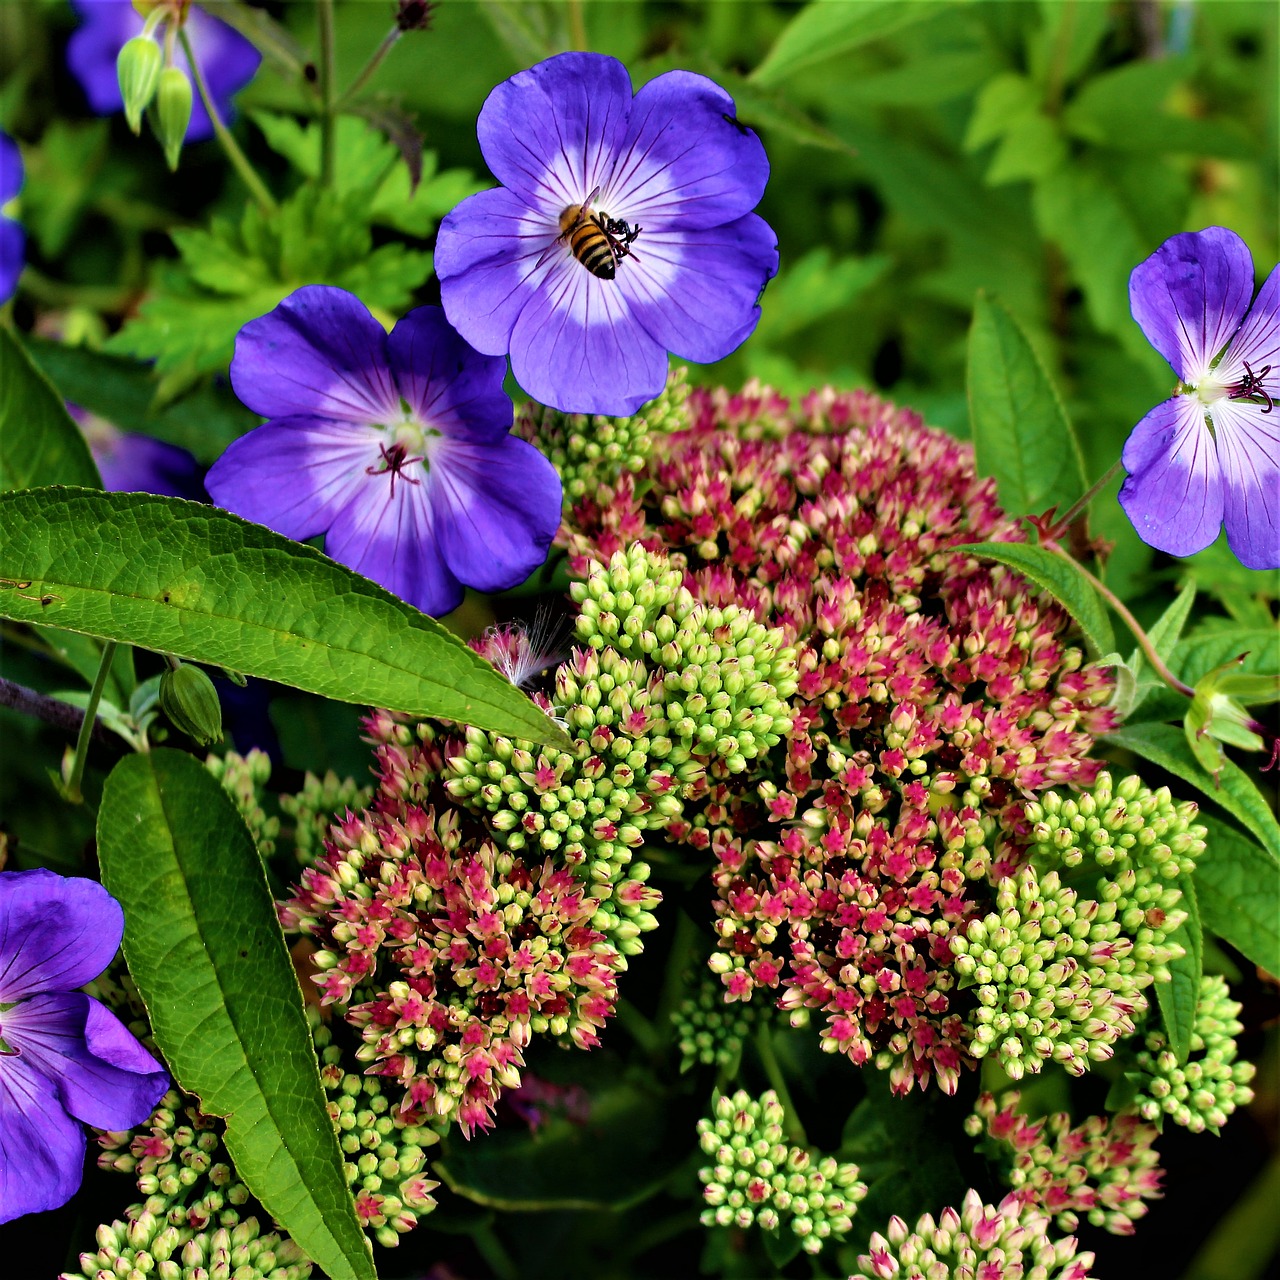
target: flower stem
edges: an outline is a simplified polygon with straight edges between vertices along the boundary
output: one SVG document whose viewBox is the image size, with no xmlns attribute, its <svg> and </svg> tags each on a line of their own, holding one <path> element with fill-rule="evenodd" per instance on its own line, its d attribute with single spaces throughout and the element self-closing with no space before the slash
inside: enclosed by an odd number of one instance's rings
<svg viewBox="0 0 1280 1280">
<path fill-rule="evenodd" d="M 318 67 L 318 87 L 321 103 L 321 186 L 332 187 L 334 183 L 336 148 L 336 130 L 335 91 L 336 57 L 333 0 L 317 0 L 317 16 L 320 53 Z"/>
<path fill-rule="evenodd" d="M 585 51 L 589 49 L 582 4 L 581 0 L 568 0 L 567 7 L 571 49 L 577 51 Z"/>
<path fill-rule="evenodd" d="M 1045 548 L 1071 561 L 1075 566 L 1122 619 L 1136 640 L 1140 649 L 1158 676 L 1174 690 L 1189 697 L 1194 697 L 1195 690 L 1173 674 L 1158 653 L 1144 630 L 1123 602 L 1093 574 L 1055 543 L 1044 543 Z"/>
<path fill-rule="evenodd" d="M 1068 529 L 1072 522 L 1091 504 L 1093 500 L 1110 482 L 1121 467 L 1121 460 L 1117 458 L 1110 468 L 1071 506 L 1065 514 L 1054 522 L 1053 536 L 1059 536 Z"/>
<path fill-rule="evenodd" d="M 656 1056 L 660 1048 L 660 1036 L 653 1023 L 638 1011 L 633 1004 L 622 998 L 618 998 L 615 1005 L 615 1010 L 619 1025 L 624 1028 L 642 1050 L 650 1056 Z"/>
<path fill-rule="evenodd" d="M 805 1131 L 796 1111 L 772 1043 L 771 1028 L 765 1023 L 759 1027 L 756 1038 L 756 1048 L 766 1075 L 785 1112 L 785 1130 L 789 1139 L 796 1145 L 803 1147 L 808 1146 Z"/>
<path fill-rule="evenodd" d="M 225 125 L 210 94 L 202 71 L 196 58 L 185 29 L 179 31 L 179 38 L 186 54 L 196 88 L 204 105 L 219 143 L 233 166 L 257 203 L 266 213 L 274 213 L 277 208 L 276 202 L 268 189 Z"/>
<path fill-rule="evenodd" d="M 341 107 L 352 101 L 365 87 L 385 58 L 398 42 L 404 33 L 398 26 L 393 26 L 354 80 L 339 98 L 337 106 Z"/>
<path fill-rule="evenodd" d="M 79 804 L 83 802 L 81 787 L 91 737 L 97 714 L 97 710 L 105 684 L 113 662 L 117 646 L 116 641 L 104 640 L 100 662 L 81 723 L 72 764 L 66 783 L 65 797 L 70 803 Z"/>
</svg>

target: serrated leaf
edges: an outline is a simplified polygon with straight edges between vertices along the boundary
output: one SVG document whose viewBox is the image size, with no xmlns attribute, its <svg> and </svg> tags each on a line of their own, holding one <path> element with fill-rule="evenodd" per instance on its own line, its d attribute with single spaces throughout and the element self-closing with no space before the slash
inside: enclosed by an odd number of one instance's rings
<svg viewBox="0 0 1280 1280">
<path fill-rule="evenodd" d="M 1178 886 L 1182 892 L 1181 907 L 1187 911 L 1187 919 L 1170 937 L 1170 941 L 1183 947 L 1186 954 L 1170 963 L 1170 982 L 1158 984 L 1156 994 L 1162 1021 L 1169 1044 L 1179 1063 L 1185 1062 L 1190 1054 L 1203 964 L 1203 941 L 1201 923 L 1193 881 L 1179 877 Z"/>
<path fill-rule="evenodd" d="M 1020 543 L 982 543 L 957 546 L 952 550 L 998 561 L 1016 570 L 1054 597 L 1079 625 L 1090 652 L 1095 658 L 1115 651 L 1112 628 L 1104 606 L 1093 587 L 1075 562 L 1042 548 Z"/>
<path fill-rule="evenodd" d="M 1052 172 L 1068 159 L 1068 150 L 1057 121 L 1049 116 L 1037 112 L 1017 120 L 1006 131 L 995 151 L 985 177 L 986 182 L 992 186 L 1018 181 L 1039 179 Z"/>
<path fill-rule="evenodd" d="M 0 587 L 0 617 L 44 623 L 270 679 L 331 698 L 455 720 L 506 734 L 553 743 L 564 737 L 550 718 L 442 625 L 321 553 L 218 509 L 173 498 L 54 488 L 0 495 L 0 580 L 32 580 L 29 592 Z"/>
<path fill-rule="evenodd" d="M 121 760 L 105 782 L 97 829 L 103 884 L 123 906 L 126 924 L 123 946 L 128 967 L 148 1010 L 156 1041 L 179 1085 L 199 1099 L 202 1111 L 226 1119 L 225 1143 L 243 1182 L 308 1255 L 336 1280 L 377 1280 L 372 1258 L 343 1175 L 343 1160 L 328 1112 L 297 981 L 256 847 L 233 802 L 212 775 L 192 756 L 168 749 Z"/>
<path fill-rule="evenodd" d="M 969 337 L 967 369 L 967 393 L 978 472 L 994 477 L 1002 506 L 1008 511 L 1023 514 L 1039 513 L 1054 506 L 1064 511 L 1085 489 L 1084 464 L 1078 441 L 1050 377 L 1014 316 L 998 300 L 979 292 Z"/>
<path fill-rule="evenodd" d="M 67 411 L 62 397 L 8 329 L 0 326 L 0 491 L 9 491 L 38 485 L 67 484 L 101 487 L 101 481 L 83 436 Z"/>
<path fill-rule="evenodd" d="M 967 126 L 963 145 L 965 150 L 974 151 L 1002 137 L 1016 123 L 1035 113 L 1039 104 L 1039 95 L 1028 77 L 1012 72 L 1004 72 L 989 79 L 976 96 L 974 107 Z"/>
<path fill-rule="evenodd" d="M 752 72 L 750 79 L 762 85 L 775 85 L 804 68 L 854 49 L 930 18 L 953 5 L 924 0 L 905 5 L 896 0 L 860 0 L 856 4 L 841 0 L 814 0 L 795 16 L 779 36 L 763 62 Z"/>
<path fill-rule="evenodd" d="M 1206 847 L 1196 862 L 1194 878 L 1203 927 L 1225 940 L 1249 960 L 1271 974 L 1280 976 L 1280 861 L 1236 829 L 1202 812 L 1197 820 L 1207 828 Z"/>
<path fill-rule="evenodd" d="M 1162 768 L 1198 788 L 1203 794 L 1235 816 L 1260 842 L 1273 858 L 1280 859 L 1280 825 L 1256 786 L 1246 774 L 1228 759 L 1223 761 L 1216 786 L 1213 777 L 1200 767 L 1181 729 L 1170 725 L 1146 723 L 1138 725 L 1129 725 L 1104 736 L 1103 741 L 1130 751 Z"/>
</svg>

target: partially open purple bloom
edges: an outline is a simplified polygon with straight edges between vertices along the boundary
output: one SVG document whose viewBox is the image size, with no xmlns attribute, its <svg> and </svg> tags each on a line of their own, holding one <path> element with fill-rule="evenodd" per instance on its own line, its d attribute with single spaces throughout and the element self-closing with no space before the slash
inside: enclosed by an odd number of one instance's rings
<svg viewBox="0 0 1280 1280">
<path fill-rule="evenodd" d="M 504 361 L 477 353 L 460 338 L 437 307 L 420 307 L 398 322 L 389 336 L 358 299 L 335 286 L 306 286 L 240 331 L 231 368 L 232 385 L 243 403 L 271 421 L 233 443 L 208 473 L 205 485 L 216 504 L 298 540 L 324 533 L 326 552 L 429 614 L 443 614 L 461 603 L 464 584 L 487 592 L 515 586 L 542 564 L 559 523 L 561 487 L 555 468 L 531 445 L 510 435 L 514 410 L 502 388 Z"/>
<path fill-rule="evenodd" d="M 107 116 L 124 109 L 115 61 L 124 43 L 143 32 L 144 20 L 129 0 L 70 0 L 83 23 L 71 37 L 67 49 L 67 63 L 83 89 L 94 113 Z M 184 27 L 217 110 L 225 121 L 233 112 L 233 95 L 253 78 L 262 58 L 257 49 L 235 30 L 193 5 L 188 11 Z M 184 138 L 189 144 L 212 137 L 213 127 L 198 92 L 193 98 L 191 119 Z M 180 43 L 174 52 L 174 63 L 190 76 L 190 67 Z"/>
<path fill-rule="evenodd" d="M 1150 411 L 1130 435 L 1121 458 L 1128 473 L 1118 498 L 1140 536 L 1150 545 L 1176 556 L 1189 556 L 1212 543 L 1224 521 L 1229 545 L 1244 566 L 1260 569 L 1280 567 L 1280 415 L 1275 404 L 1280 392 L 1280 268 L 1273 269 L 1255 300 L 1253 263 L 1248 249 L 1237 234 L 1219 226 L 1173 236 L 1133 271 L 1130 283 L 1131 313 L 1153 345 L 1169 362 L 1180 379 L 1176 394 Z"/>
<path fill-rule="evenodd" d="M 17 146 L 9 136 L 0 131 L 0 303 L 4 302 L 15 292 L 24 261 L 25 235 L 20 223 L 3 214 L 5 207 L 18 195 L 24 180 L 23 162 Z"/>
<path fill-rule="evenodd" d="M 114 492 L 140 492 L 206 501 L 199 462 L 188 452 L 177 446 L 140 433 L 124 432 L 97 415 L 68 402 L 68 410 L 82 430 L 106 490 Z"/>
<path fill-rule="evenodd" d="M 116 1017 L 99 1001 L 75 989 L 97 977 L 113 959 L 123 934 L 123 911 L 99 883 L 39 870 L 0 873 L 0 1222 L 63 1205 L 80 1187 L 87 1144 L 82 1122 L 104 1130 L 123 1130 L 143 1122 L 168 1088 L 169 1076 Z"/>
<path fill-rule="evenodd" d="M 763 193 L 770 169 L 759 138 L 736 119 L 733 99 L 704 76 L 676 70 L 657 77 L 633 95 L 626 68 L 610 56 L 572 52 L 549 59 L 496 86 L 479 114 L 478 135 L 483 155 L 502 187 L 467 198 L 447 216 L 440 226 L 435 262 L 448 319 L 470 344 L 491 355 L 510 353 L 513 374 L 532 398 L 564 411 L 629 415 L 663 389 L 669 353 L 704 364 L 729 354 L 751 333 L 759 317 L 758 296 L 778 267 L 776 236 L 752 211 Z"/>
</svg>

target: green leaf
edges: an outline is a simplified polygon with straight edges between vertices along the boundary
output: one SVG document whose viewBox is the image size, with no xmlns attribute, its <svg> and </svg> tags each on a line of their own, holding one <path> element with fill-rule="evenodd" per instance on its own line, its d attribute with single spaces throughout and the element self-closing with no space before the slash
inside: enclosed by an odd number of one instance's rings
<svg viewBox="0 0 1280 1280">
<path fill-rule="evenodd" d="M 987 184 L 994 186 L 1011 182 L 1042 178 L 1063 164 L 1068 159 L 1068 151 L 1058 123 L 1050 116 L 1037 112 L 1016 121 L 1007 129 L 996 150 L 986 174 Z"/>
<path fill-rule="evenodd" d="M 83 435 L 66 410 L 63 398 L 32 360 L 8 328 L 0 327 L 0 492 L 40 485 L 68 484 L 101 487 L 101 482 Z"/>
<path fill-rule="evenodd" d="M 1271 974 L 1280 976 L 1280 861 L 1230 825 L 1202 812 L 1197 820 L 1207 828 L 1206 847 L 1196 862 L 1194 879 L 1203 926 L 1229 943 L 1250 961 Z"/>
<path fill-rule="evenodd" d="M 1196 585 L 1193 579 L 1185 585 L 1158 620 L 1148 629 L 1147 636 L 1160 659 L 1169 665 L 1196 596 Z M 1137 683 L 1130 714 L 1137 709 L 1154 689 L 1167 687 L 1164 681 L 1154 674 L 1145 671 L 1146 660 L 1141 649 L 1135 649 L 1130 665 Z"/>
<path fill-rule="evenodd" d="M 168 749 L 121 760 L 106 781 L 97 824 L 103 883 L 125 910 L 125 960 L 148 1010 L 156 1040 L 178 1084 L 199 1099 L 203 1111 L 226 1119 L 225 1144 L 243 1181 L 300 1247 L 336 1280 L 377 1280 L 372 1258 L 343 1175 L 343 1160 L 326 1104 L 297 981 L 255 845 L 232 801 L 212 775 L 192 756 Z"/>
<path fill-rule="evenodd" d="M 78 224 L 95 197 L 101 194 L 99 177 L 111 177 L 109 122 L 103 119 L 75 124 L 55 117 L 42 134 L 39 146 L 25 149 L 26 179 L 22 193 L 21 220 L 46 258 L 55 259 L 64 253 Z"/>
<path fill-rule="evenodd" d="M 848 305 L 860 294 L 885 275 L 893 263 L 887 254 L 868 257 L 836 257 L 827 246 L 818 246 L 790 263 L 769 288 L 769 305 L 764 311 L 755 340 L 762 345 L 770 345 Z"/>
<path fill-rule="evenodd" d="M 1012 314 L 993 297 L 979 292 L 969 337 L 967 383 L 971 428 L 978 472 L 995 478 L 1002 507 L 1017 514 L 1038 513 L 1053 507 L 1063 510 L 1079 497 L 1085 488 L 1084 464 L 1077 439 L 1054 385 L 1026 335 Z"/>
<path fill-rule="evenodd" d="M 155 409 L 156 382 L 151 368 L 134 360 L 30 337 L 24 342 L 31 357 L 70 401 L 95 414 L 121 430 L 151 435 L 186 449 L 205 465 L 215 460 L 233 440 L 259 424 L 261 418 L 242 406 L 228 387 L 210 383 L 163 409 Z"/>
<path fill-rule="evenodd" d="M 203 374 L 224 370 L 232 357 L 236 335 L 246 322 L 271 310 L 284 297 L 306 284 L 330 284 L 356 294 L 367 306 L 395 313 L 406 307 L 431 270 L 431 256 L 394 243 L 373 248 L 367 192 L 339 193 L 306 184 L 270 215 L 250 203 L 238 221 L 215 217 L 208 230 L 185 230 L 174 233 L 182 264 L 159 271 L 157 291 L 140 306 L 139 314 L 106 344 L 109 351 L 155 360 L 158 372 L 171 378 L 170 386 L 184 387 Z"/>
<path fill-rule="evenodd" d="M 813 0 L 784 28 L 763 62 L 752 73 L 750 79 L 762 85 L 774 85 L 813 64 L 842 54 L 935 16 L 955 5 L 925 0 L 905 5 L 896 0 L 859 0 L 858 4 L 844 0 Z"/>
<path fill-rule="evenodd" d="M 554 721 L 439 623 L 313 549 L 217 509 L 173 498 L 52 488 L 0 495 L 0 580 L 32 580 L 29 592 L 0 587 L 0 617 L 53 625 L 267 678 L 344 702 L 362 703 L 469 723 L 501 733 L 548 742 L 564 740 Z"/>
<path fill-rule="evenodd" d="M 952 550 L 998 561 L 1014 569 L 1052 595 L 1068 612 L 1080 627 L 1089 650 L 1095 658 L 1115 650 L 1113 631 L 1105 609 L 1094 588 L 1074 561 L 1040 547 L 1019 543 L 984 543 L 957 546 Z"/>
<path fill-rule="evenodd" d="M 695 1116 L 676 1114 L 669 1099 L 623 1075 L 623 1064 L 610 1054 L 593 1054 L 575 1067 L 571 1083 L 586 1090 L 591 1108 L 586 1123 L 552 1113 L 536 1134 L 521 1126 L 499 1128 L 475 1142 L 448 1135 L 446 1154 L 432 1162 L 432 1171 L 454 1192 L 478 1204 L 498 1209 L 524 1211 L 625 1209 L 652 1196 L 687 1156 L 686 1135 L 693 1131 Z"/>
<path fill-rule="evenodd" d="M 1195 786 L 1206 796 L 1235 816 L 1259 841 L 1273 858 L 1280 859 L 1280 825 L 1251 778 L 1229 760 L 1223 761 L 1217 784 L 1199 765 L 1180 728 L 1164 724 L 1145 723 L 1125 727 L 1104 736 L 1105 742 L 1132 752 Z"/>
<path fill-rule="evenodd" d="M 1005 72 L 991 78 L 978 93 L 968 124 L 963 144 L 965 150 L 974 151 L 1004 136 L 1013 124 L 1034 114 L 1039 106 L 1039 93 L 1027 77 L 1013 72 Z"/>
<path fill-rule="evenodd" d="M 1170 1047 L 1180 1063 L 1186 1061 L 1190 1053 L 1203 964 L 1203 937 L 1194 884 L 1179 877 L 1179 886 L 1182 891 L 1181 905 L 1187 912 L 1187 919 L 1171 936 L 1170 941 L 1182 945 L 1186 954 L 1170 964 L 1170 982 L 1158 984 L 1157 995 L 1162 1021 Z"/>
</svg>

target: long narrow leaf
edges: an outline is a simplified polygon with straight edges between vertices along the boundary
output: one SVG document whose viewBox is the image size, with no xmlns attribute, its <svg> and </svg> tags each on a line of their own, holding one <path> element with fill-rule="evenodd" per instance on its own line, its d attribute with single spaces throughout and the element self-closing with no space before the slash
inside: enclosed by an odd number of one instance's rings
<svg viewBox="0 0 1280 1280">
<path fill-rule="evenodd" d="M 213 776 L 192 757 L 169 749 L 123 759 L 106 780 L 99 817 L 98 842 L 103 881 L 125 912 L 124 954 L 148 1010 L 156 1040 L 176 1080 L 209 1114 L 226 1118 L 225 1144 L 244 1182 L 302 1249 L 335 1280 L 377 1280 L 372 1258 L 343 1176 L 342 1157 L 326 1106 L 298 986 L 257 851 L 234 805 Z"/>
</svg>

